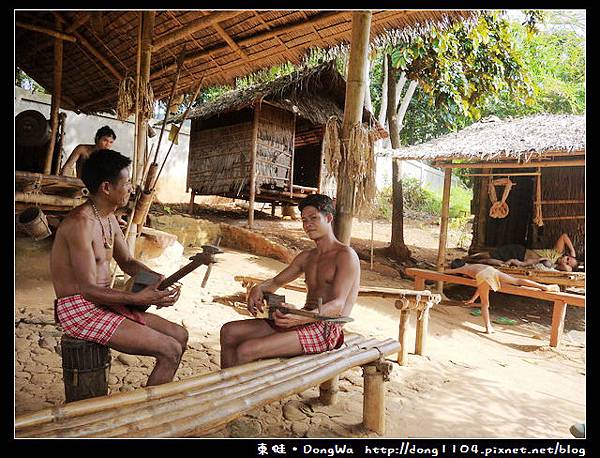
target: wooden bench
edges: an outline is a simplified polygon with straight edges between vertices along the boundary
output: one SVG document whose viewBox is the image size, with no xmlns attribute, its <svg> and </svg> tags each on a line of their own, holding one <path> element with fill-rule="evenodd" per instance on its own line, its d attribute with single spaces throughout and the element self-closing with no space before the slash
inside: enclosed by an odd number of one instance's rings
<svg viewBox="0 0 600 458">
<path fill-rule="evenodd" d="M 564 326 L 564 321 L 567 305 L 585 307 L 585 296 L 561 292 L 548 292 L 520 286 L 502 286 L 498 292 L 540 299 L 553 302 L 553 310 L 550 343 L 550 346 L 557 347 L 560 343 Z M 455 284 L 459 284 L 476 287 L 476 280 L 456 275 L 452 275 L 439 272 L 422 269 L 412 268 L 407 268 L 406 273 L 414 278 L 415 289 L 424 289 L 426 280 L 438 281 Z"/>
<path fill-rule="evenodd" d="M 415 355 L 425 355 L 428 332 L 429 318 L 429 311 L 431 307 L 441 301 L 441 294 L 435 294 L 428 290 L 415 290 L 380 287 L 359 286 L 358 297 L 378 297 L 395 299 L 395 306 L 399 311 L 399 340 L 401 348 L 397 356 L 397 362 L 401 365 L 406 365 L 408 361 L 407 330 L 411 311 L 416 314 Z M 253 286 L 266 280 L 262 278 L 247 276 L 235 276 L 235 281 L 240 281 L 248 293 Z M 296 281 L 282 286 L 282 288 L 302 292 L 307 291 L 305 286 Z"/>
<path fill-rule="evenodd" d="M 398 351 L 399 343 L 392 339 L 382 340 L 368 339 L 358 335 L 348 335 L 343 346 L 336 350 L 313 355 L 303 355 L 291 358 L 277 358 L 262 360 L 161 385 L 141 388 L 128 392 L 77 401 L 18 416 L 15 421 L 15 437 L 199 437 L 215 431 L 241 415 L 270 403 L 305 391 L 319 385 L 321 403 L 333 404 L 337 397 L 337 376 L 358 365 L 363 368 L 364 385 L 363 392 L 363 427 L 383 435 L 385 427 L 384 381 L 388 379 L 392 364 L 384 358 Z"/>
</svg>

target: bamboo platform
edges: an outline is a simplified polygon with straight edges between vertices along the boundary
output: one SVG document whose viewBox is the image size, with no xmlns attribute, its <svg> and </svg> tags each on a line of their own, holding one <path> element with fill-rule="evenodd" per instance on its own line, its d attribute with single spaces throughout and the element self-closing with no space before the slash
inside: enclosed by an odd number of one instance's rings
<svg viewBox="0 0 600 458">
<path fill-rule="evenodd" d="M 84 202 L 87 191 L 83 182 L 79 178 L 73 177 L 53 175 L 48 175 L 39 173 L 20 171 L 15 171 L 15 210 L 19 212 L 30 206 L 37 205 L 44 211 L 55 212 L 64 212 L 68 211 Z"/>
<path fill-rule="evenodd" d="M 530 280 L 546 284 L 557 284 L 564 287 L 574 287 L 581 288 L 585 287 L 585 272 L 574 272 L 552 271 L 547 271 L 523 268 L 515 267 L 505 267 L 501 266 L 496 268 L 505 273 L 513 276 Z"/>
<path fill-rule="evenodd" d="M 385 427 L 384 382 L 389 374 L 392 365 L 383 358 L 398 351 L 399 343 L 391 338 L 382 341 L 351 334 L 340 349 L 313 355 L 303 355 L 291 358 L 277 358 L 258 361 L 222 370 L 202 374 L 182 380 L 161 385 L 142 388 L 129 392 L 77 401 L 18 416 L 15 421 L 15 437 L 201 437 L 249 411 L 319 385 L 322 402 L 331 403 L 336 399 L 337 385 L 331 381 L 351 367 L 362 366 L 364 379 L 363 423 L 365 428 L 383 435 Z"/>
</svg>

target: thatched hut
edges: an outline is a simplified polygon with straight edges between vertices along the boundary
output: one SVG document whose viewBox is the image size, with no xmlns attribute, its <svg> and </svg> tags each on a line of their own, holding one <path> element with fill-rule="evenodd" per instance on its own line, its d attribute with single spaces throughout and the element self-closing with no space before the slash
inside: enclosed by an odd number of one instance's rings
<svg viewBox="0 0 600 458">
<path fill-rule="evenodd" d="M 585 252 L 585 116 L 567 115 L 537 115 L 528 117 L 501 120 L 495 117 L 484 119 L 458 132 L 449 134 L 429 142 L 393 151 L 396 158 L 432 161 L 432 165 L 444 168 L 448 171 L 454 168 L 477 169 L 470 174 L 474 179 L 474 195 L 471 208 L 474 216 L 473 237 L 470 252 L 484 250 L 504 244 L 517 243 L 532 248 L 551 247 L 562 232 L 569 234 L 575 246 L 578 258 L 583 259 Z M 498 181 L 506 178 L 513 183 L 505 201 L 509 212 L 503 217 L 502 212 L 490 215 L 493 199 L 501 203 L 506 188 L 505 181 Z M 445 252 L 440 243 L 440 253 Z"/>
<path fill-rule="evenodd" d="M 321 192 L 334 196 L 335 184 L 325 160 L 327 138 L 325 132 L 327 123 L 340 121 L 343 117 L 346 83 L 332 61 L 318 66 L 300 71 L 242 90 L 232 91 L 211 102 L 203 104 L 190 113 L 191 125 L 187 186 L 195 195 L 216 195 L 249 200 L 251 168 L 255 168 L 255 181 L 256 201 L 294 204 L 311 193 Z M 387 134 L 369 111 L 363 110 L 364 127 L 371 132 L 370 140 L 384 138 Z"/>
</svg>

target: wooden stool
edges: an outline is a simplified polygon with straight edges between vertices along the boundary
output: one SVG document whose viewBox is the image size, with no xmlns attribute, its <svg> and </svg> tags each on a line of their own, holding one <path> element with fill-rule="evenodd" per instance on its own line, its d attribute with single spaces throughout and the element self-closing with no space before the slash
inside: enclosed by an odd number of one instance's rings
<svg viewBox="0 0 600 458">
<path fill-rule="evenodd" d="M 441 294 L 434 294 L 427 290 L 406 292 L 403 298 L 396 300 L 395 307 L 400 310 L 399 331 L 399 340 L 401 347 L 397 360 L 400 365 L 406 365 L 408 358 L 408 351 L 406 330 L 408 326 L 409 316 L 410 311 L 414 311 L 417 315 L 415 345 L 415 354 L 422 355 L 425 353 L 428 332 L 429 316 L 429 309 L 441 301 Z"/>
<path fill-rule="evenodd" d="M 70 402 L 108 394 L 108 376 L 110 371 L 111 359 L 110 348 L 91 341 L 77 339 L 64 334 L 61 339 L 61 348 L 64 386 L 66 402 Z"/>
</svg>

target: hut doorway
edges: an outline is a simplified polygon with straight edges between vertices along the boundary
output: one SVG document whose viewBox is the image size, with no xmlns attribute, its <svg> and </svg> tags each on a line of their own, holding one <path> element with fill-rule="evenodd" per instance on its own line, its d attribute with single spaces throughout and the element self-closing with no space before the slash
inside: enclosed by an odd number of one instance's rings
<svg viewBox="0 0 600 458">
<path fill-rule="evenodd" d="M 322 145 L 323 131 L 322 126 L 317 126 L 302 118 L 297 118 L 294 145 L 293 178 L 293 182 L 294 186 L 318 189 L 320 181 L 320 176 Z"/>
<path fill-rule="evenodd" d="M 486 245 L 489 246 L 497 246 L 507 244 L 519 244 L 530 247 L 534 241 L 530 240 L 532 235 L 529 229 L 530 223 L 533 217 L 533 204 L 535 188 L 535 179 L 531 177 L 516 177 L 512 176 L 511 181 L 516 184 L 512 188 L 506 202 L 509 208 L 509 214 L 504 218 L 493 218 L 489 216 L 490 201 L 488 196 L 487 203 Z M 502 194 L 502 190 L 497 189 L 498 201 Z"/>
</svg>

